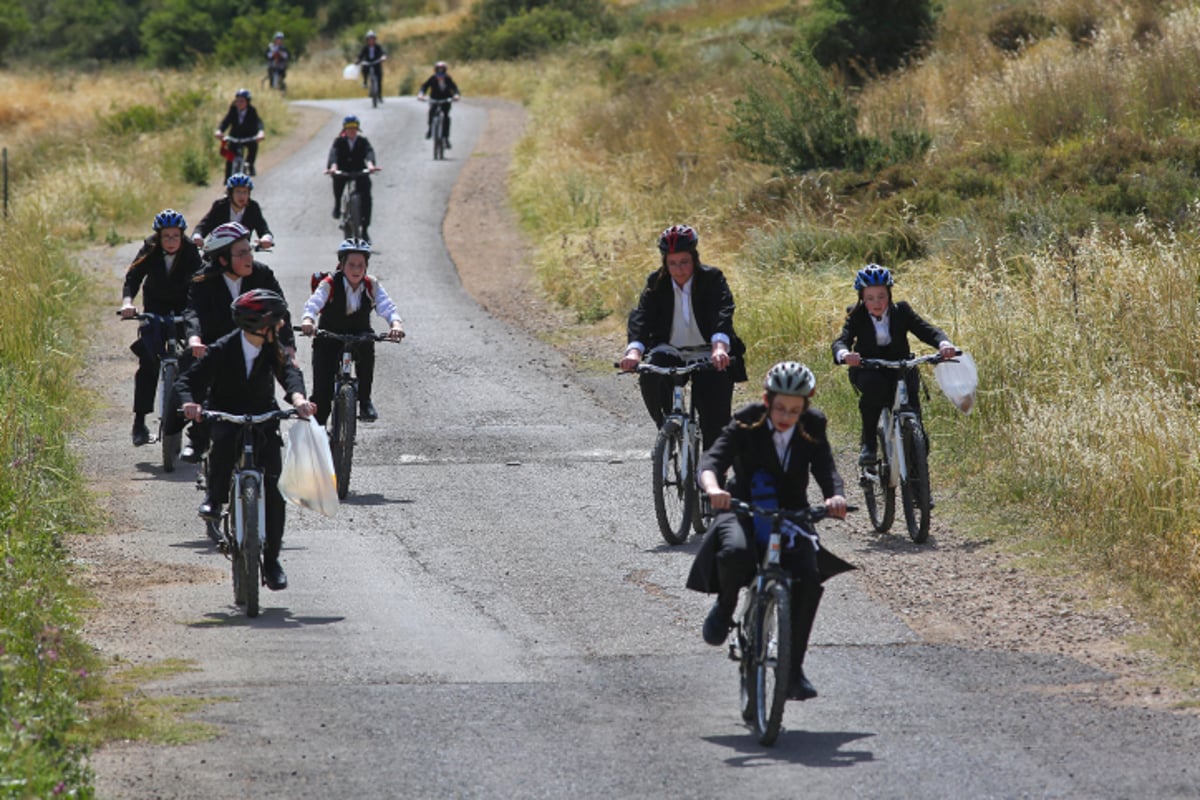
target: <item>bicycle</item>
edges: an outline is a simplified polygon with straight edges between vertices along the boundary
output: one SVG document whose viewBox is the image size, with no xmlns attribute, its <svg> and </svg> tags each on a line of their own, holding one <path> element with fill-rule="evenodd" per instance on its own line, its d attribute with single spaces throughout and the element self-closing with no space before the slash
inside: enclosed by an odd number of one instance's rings
<svg viewBox="0 0 1200 800">
<path fill-rule="evenodd" d="M 360 69 L 366 71 L 369 93 L 373 109 L 383 102 L 380 69 L 373 69 L 387 59 L 386 56 L 380 58 L 359 63 Z"/>
<path fill-rule="evenodd" d="M 269 85 L 269 89 L 277 90 L 286 96 L 286 74 L 287 68 L 286 64 L 282 65 L 277 65 L 273 62 L 268 62 L 266 81 Z"/>
<path fill-rule="evenodd" d="M 347 178 L 342 190 L 341 206 L 342 210 L 342 216 L 340 224 L 344 238 L 363 238 L 362 233 L 364 226 L 363 215 L 363 198 L 358 188 L 358 178 L 368 176 L 379 168 L 349 171 L 333 170 L 328 174 Z"/>
<path fill-rule="evenodd" d="M 253 165 L 247 165 L 244 150 L 244 146 L 257 140 L 255 136 L 241 138 L 225 135 L 222 142 L 232 151 L 233 157 L 229 163 L 230 174 L 253 174 Z"/>
<path fill-rule="evenodd" d="M 342 346 L 339 369 L 336 374 L 330 415 L 327 425 L 335 471 L 338 500 L 344 500 L 348 494 L 357 424 L 358 392 L 357 379 L 353 372 L 354 357 L 353 348 L 355 344 L 371 341 L 377 342 L 392 341 L 387 334 L 365 333 L 341 334 L 318 328 L 312 334 L 318 338 L 326 338 L 340 342 Z M 303 331 L 302 326 L 292 326 L 295 331 Z"/>
<path fill-rule="evenodd" d="M 783 545 L 783 521 L 787 520 L 807 530 L 827 516 L 827 508 L 823 504 L 800 509 L 769 509 L 732 499 L 730 510 L 740 516 L 757 515 L 771 519 L 771 531 L 753 580 L 745 593 L 741 613 L 735 615 L 735 632 L 729 643 L 729 658 L 739 663 L 740 693 L 740 708 L 743 720 L 752 725 L 761 745 L 771 746 L 781 730 L 783 713 L 790 689 L 792 648 L 791 633 L 791 577 L 780 562 Z M 796 542 L 800 546 L 808 546 L 807 542 Z M 847 506 L 847 512 L 856 508 Z"/>
<path fill-rule="evenodd" d="M 161 444 L 163 471 L 169 473 L 174 471 L 181 446 L 182 432 L 168 435 L 164 433 L 167 417 L 174 411 L 167 407 L 168 397 L 172 394 L 175 380 L 179 373 L 179 357 L 186 349 L 186 342 L 181 332 L 181 326 L 186 325 L 184 316 L 168 314 L 162 315 L 145 312 L 126 317 L 117 312 L 122 319 L 146 321 L 157 328 L 162 340 L 162 346 L 159 353 L 160 363 L 157 400 L 158 428 L 156 439 Z"/>
<path fill-rule="evenodd" d="M 255 428 L 268 422 L 297 417 L 295 409 L 282 410 L 277 409 L 259 414 L 233 414 L 212 410 L 201 410 L 201 419 L 229 422 L 240 426 L 237 436 L 241 453 L 232 473 L 229 498 L 219 520 L 205 520 L 207 536 L 217 542 L 219 550 L 231 561 L 235 605 L 244 606 L 248 617 L 257 617 L 260 611 L 259 591 L 264 582 L 262 575 L 262 556 L 266 538 L 265 476 L 257 461 L 255 447 L 256 441 Z M 208 474 L 207 455 L 200 479 Z"/>
<path fill-rule="evenodd" d="M 433 145 L 433 160 L 444 160 L 446 150 L 448 146 L 448 136 L 446 132 L 448 109 L 452 100 L 448 99 L 438 100 L 432 100 L 427 101 L 433 104 L 434 112 L 430 125 Z"/>
<path fill-rule="evenodd" d="M 900 489 L 903 511 L 909 536 L 915 544 L 927 541 L 930 525 L 931 498 L 928 462 L 928 439 L 919 416 L 910 402 L 906 378 L 909 372 L 926 363 L 935 364 L 950 360 L 935 353 L 915 358 L 896 360 L 863 358 L 858 366 L 865 368 L 894 370 L 898 375 L 892 405 L 882 410 L 877 427 L 877 460 L 874 464 L 860 465 L 860 481 L 871 522 L 877 532 L 886 533 L 894 522 L 896 489 Z"/>
<path fill-rule="evenodd" d="M 694 372 L 714 369 L 709 356 L 690 356 L 666 344 L 651 349 L 650 354 L 664 351 L 687 361 L 683 366 L 663 367 L 644 362 L 637 364 L 635 373 L 650 373 L 670 377 L 673 381 L 672 408 L 664 417 L 655 441 L 652 461 L 655 510 L 660 533 L 669 545 L 683 544 L 689 536 L 689 526 L 699 535 L 705 531 L 708 519 L 701 506 L 701 494 L 697 483 L 699 458 L 702 447 L 701 431 L 693 395 L 689 388 L 690 375 Z"/>
</svg>

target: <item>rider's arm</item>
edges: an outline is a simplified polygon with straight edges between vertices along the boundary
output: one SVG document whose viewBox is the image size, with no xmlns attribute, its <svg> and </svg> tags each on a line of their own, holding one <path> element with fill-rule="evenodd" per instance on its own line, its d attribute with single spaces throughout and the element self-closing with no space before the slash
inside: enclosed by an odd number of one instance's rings
<svg viewBox="0 0 1200 800">
<path fill-rule="evenodd" d="M 333 276 L 328 276 L 319 282 L 312 294 L 305 303 L 303 308 L 302 323 L 309 320 L 315 323 L 331 296 Z"/>
<path fill-rule="evenodd" d="M 939 350 L 943 356 L 953 357 L 954 353 L 954 346 L 946 333 L 925 320 L 906 302 L 901 301 L 895 304 L 894 308 L 905 330 L 910 331 L 924 343 Z"/>
<path fill-rule="evenodd" d="M 394 328 L 402 325 L 402 318 L 398 308 L 379 281 L 369 276 L 367 280 L 372 282 L 374 289 L 373 297 L 376 313 L 385 320 Z"/>
<path fill-rule="evenodd" d="M 810 409 L 802 415 L 799 423 L 812 442 L 810 446 L 812 450 L 810 469 L 813 476 L 821 490 L 823 498 L 844 497 L 844 485 L 836 464 L 828 438 L 828 422 L 824 413 L 816 409 Z"/>
<path fill-rule="evenodd" d="M 852 310 L 846 317 L 841 333 L 832 344 L 831 350 L 835 364 L 848 364 L 855 365 L 858 361 L 857 355 L 853 350 L 856 339 L 854 314 Z M 851 363 L 846 360 L 848 355 L 856 356 Z"/>
</svg>

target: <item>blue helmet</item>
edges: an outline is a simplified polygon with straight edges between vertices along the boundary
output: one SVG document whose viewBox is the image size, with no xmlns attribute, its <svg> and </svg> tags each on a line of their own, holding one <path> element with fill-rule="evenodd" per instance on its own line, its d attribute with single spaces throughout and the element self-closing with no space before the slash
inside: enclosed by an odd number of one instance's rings
<svg viewBox="0 0 1200 800">
<path fill-rule="evenodd" d="M 342 124 L 342 128 L 353 127 L 357 128 L 360 127 L 360 121 L 358 117 L 354 115 L 349 115 L 344 117 Z"/>
<path fill-rule="evenodd" d="M 186 221 L 183 215 L 179 212 L 169 208 L 160 212 L 154 217 L 153 224 L 153 230 L 157 232 L 165 228 L 177 228 L 181 231 L 185 231 L 187 227 Z"/>
<path fill-rule="evenodd" d="M 249 89 L 245 88 L 239 88 L 235 94 L 235 98 L 245 98 L 248 102 L 251 98 L 251 93 Z"/>
<path fill-rule="evenodd" d="M 233 173 L 226 181 L 226 187 L 231 190 L 238 187 L 245 187 L 252 190 L 254 186 L 252 179 L 247 175 L 243 173 Z"/>
<path fill-rule="evenodd" d="M 874 264 L 870 264 L 857 272 L 854 284 L 855 291 L 859 291 L 868 286 L 881 286 L 890 287 L 894 284 L 891 272 L 887 268 Z"/>
</svg>

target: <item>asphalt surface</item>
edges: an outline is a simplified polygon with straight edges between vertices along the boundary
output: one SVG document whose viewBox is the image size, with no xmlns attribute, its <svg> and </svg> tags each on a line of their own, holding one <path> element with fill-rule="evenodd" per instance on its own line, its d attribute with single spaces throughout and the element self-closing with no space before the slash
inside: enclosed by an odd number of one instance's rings
<svg viewBox="0 0 1200 800">
<path fill-rule="evenodd" d="M 708 599 L 682 588 L 697 542 L 669 549 L 656 533 L 649 485 L 652 426 L 637 407 L 633 380 L 583 381 L 552 349 L 485 315 L 464 291 L 441 238 L 441 223 L 456 176 L 482 129 L 486 112 L 465 102 L 455 107 L 451 160 L 433 163 L 423 135 L 425 107 L 408 98 L 391 98 L 377 111 L 365 100 L 313 103 L 334 113 L 318 134 L 283 163 L 257 178 L 256 194 L 277 233 L 277 251 L 266 256 L 294 307 L 303 305 L 311 272 L 331 268 L 338 240 L 323 159 L 343 113 L 358 113 L 385 170 L 375 177 L 372 270 L 400 305 L 409 337 L 401 346 L 379 345 L 375 397 L 381 420 L 360 427 L 350 497 L 332 520 L 290 506 L 283 561 L 292 585 L 283 593 L 264 592 L 262 616 L 247 620 L 233 604 L 227 564 L 202 535 L 191 465 L 164 477 L 152 448 L 130 449 L 126 417 L 131 379 L 111 392 L 120 425 L 103 426 L 80 447 L 109 465 L 109 481 L 124 497 L 111 547 L 159 564 L 162 572 L 138 593 L 141 608 L 127 625 L 93 634 L 100 650 L 145 659 L 188 658 L 196 669 L 149 685 L 146 692 L 214 699 L 194 717 L 219 727 L 214 741 L 180 746 L 112 744 L 93 758 L 100 796 L 110 798 L 607 798 L 618 797 L 1107 798 L 1200 797 L 1200 722 L 1190 716 L 1106 707 L 1086 699 L 1086 687 L 1110 677 L 1064 657 L 931 646 L 921 643 L 893 612 L 866 598 L 852 573 L 830 580 L 805 669 L 822 694 L 809 703 L 789 703 L 777 746 L 760 747 L 740 720 L 735 665 L 699 639 Z M 822 531 L 832 550 L 854 532 L 851 525 L 829 522 Z"/>
</svg>

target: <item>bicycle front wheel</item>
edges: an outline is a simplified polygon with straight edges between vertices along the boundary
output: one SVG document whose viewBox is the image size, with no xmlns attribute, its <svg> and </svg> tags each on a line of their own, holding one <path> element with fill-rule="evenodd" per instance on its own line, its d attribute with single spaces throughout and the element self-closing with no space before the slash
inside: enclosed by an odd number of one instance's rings
<svg viewBox="0 0 1200 800">
<path fill-rule="evenodd" d="M 754 638 L 755 652 L 755 713 L 753 724 L 760 744 L 769 746 L 774 743 L 780 731 L 789 688 L 791 652 L 791 624 L 790 591 L 784 583 L 770 581 L 763 592 L 757 633 Z"/>
<path fill-rule="evenodd" d="M 927 540 L 930 526 L 930 489 L 927 456 L 927 442 L 925 434 L 919 422 L 915 420 L 904 420 L 901 424 L 901 438 L 904 449 L 907 474 L 901 485 L 902 502 L 907 528 L 911 539 L 916 543 L 922 543 Z"/>
<path fill-rule="evenodd" d="M 340 388 L 335 399 L 333 428 L 331 440 L 331 451 L 334 463 L 336 482 L 336 488 L 339 499 L 345 499 L 348 493 L 356 429 L 356 390 L 352 384 L 344 384 Z"/>
<path fill-rule="evenodd" d="M 895 511 L 895 489 L 891 484 L 891 468 L 886 443 L 883 436 L 879 434 L 877 444 L 879 459 L 873 467 L 860 467 L 860 483 L 871 523 L 876 531 L 882 533 L 887 532 L 893 523 Z"/>
<path fill-rule="evenodd" d="M 251 477 L 244 477 L 241 483 L 240 511 L 242 519 L 242 541 L 234 560 L 234 568 L 238 573 L 237 578 L 244 593 L 246 613 L 248 617 L 257 617 L 260 611 L 259 600 L 260 581 L 261 535 L 259 528 L 259 506 L 263 502 L 258 481 Z"/>
<path fill-rule="evenodd" d="M 692 528 L 697 535 L 704 535 L 711 520 L 711 515 L 705 516 L 704 511 L 704 499 L 698 485 L 698 469 L 701 447 L 701 437 L 698 424 L 694 419 L 691 424 L 691 431 L 688 469 L 686 479 L 689 485 L 689 491 L 692 498 L 690 503 Z"/>
<path fill-rule="evenodd" d="M 695 504 L 695 491 L 694 475 L 689 481 L 682 451 L 682 433 L 677 419 L 667 419 L 658 433 L 653 453 L 653 486 L 656 515 L 661 535 L 668 544 L 679 545 L 686 541 Z"/>
<path fill-rule="evenodd" d="M 362 199 L 357 191 L 352 191 L 346 199 L 343 220 L 343 231 L 345 238 L 361 238 L 362 222 Z"/>
<path fill-rule="evenodd" d="M 443 129 L 444 119 L 442 113 L 435 114 L 432 128 L 433 154 L 434 160 L 444 160 L 444 155 L 445 146 L 443 135 Z"/>
<path fill-rule="evenodd" d="M 159 439 L 161 447 L 163 471 L 169 473 L 174 471 L 182 439 L 182 432 L 169 435 L 165 433 L 167 423 L 166 416 L 170 411 L 168 399 L 169 395 L 173 390 L 177 370 L 173 364 L 165 363 L 161 370 L 160 401 L 161 407 L 159 417 Z"/>
<path fill-rule="evenodd" d="M 370 94 L 373 108 L 378 106 L 379 102 L 381 102 L 380 89 L 380 82 L 378 76 L 372 72 L 369 83 L 370 83 Z"/>
</svg>

